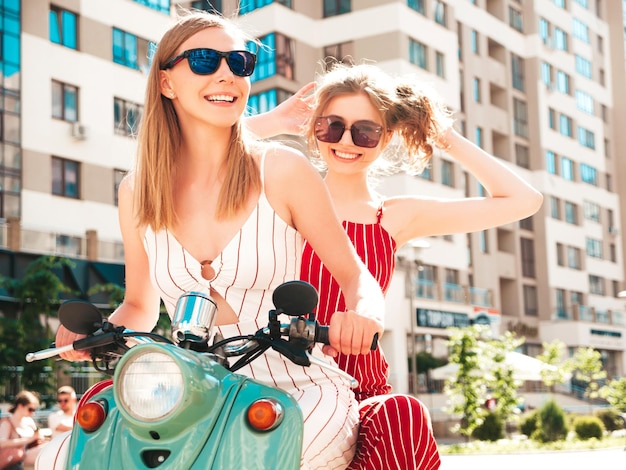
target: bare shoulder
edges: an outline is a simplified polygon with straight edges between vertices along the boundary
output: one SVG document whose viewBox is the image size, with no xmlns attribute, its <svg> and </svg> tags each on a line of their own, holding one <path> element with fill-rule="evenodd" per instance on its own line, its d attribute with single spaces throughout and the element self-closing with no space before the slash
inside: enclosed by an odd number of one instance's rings
<svg viewBox="0 0 626 470">
<path fill-rule="evenodd" d="M 266 153 L 265 167 L 264 171 L 266 181 L 270 184 L 275 183 L 279 184 L 296 185 L 302 184 L 303 179 L 314 177 L 319 175 L 303 153 L 298 150 L 283 144 L 272 144 L 268 149 Z"/>
</svg>

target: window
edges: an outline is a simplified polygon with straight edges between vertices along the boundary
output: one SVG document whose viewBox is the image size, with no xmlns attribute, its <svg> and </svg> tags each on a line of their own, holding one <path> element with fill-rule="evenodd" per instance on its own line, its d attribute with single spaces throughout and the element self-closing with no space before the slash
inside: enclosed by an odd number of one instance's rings
<svg viewBox="0 0 626 470">
<path fill-rule="evenodd" d="M 547 150 L 545 155 L 546 157 L 546 169 L 548 173 L 556 175 L 557 174 L 556 163 L 556 156 L 554 152 L 549 150 Z"/>
<path fill-rule="evenodd" d="M 120 98 L 114 98 L 114 133 L 120 135 L 133 136 L 137 134 L 139 124 L 143 111 L 143 106 L 138 104 L 127 101 Z"/>
<path fill-rule="evenodd" d="M 436 70 L 436 75 L 441 78 L 445 78 L 445 58 L 444 54 L 438 51 L 435 52 Z"/>
<path fill-rule="evenodd" d="M 585 77 L 591 79 L 592 77 L 592 66 L 590 61 L 577 54 L 575 56 L 575 68 L 576 72 Z"/>
<path fill-rule="evenodd" d="M 556 246 L 557 264 L 559 266 L 563 266 L 565 265 L 564 258 L 564 244 L 560 243 L 557 242 Z"/>
<path fill-rule="evenodd" d="M 290 97 L 291 93 L 281 89 L 271 89 L 260 93 L 252 95 L 250 95 L 248 102 L 248 115 L 253 115 L 266 112 L 276 107 L 276 106 Z"/>
<path fill-rule="evenodd" d="M 532 216 L 529 216 L 529 217 L 522 219 L 519 221 L 519 225 L 520 229 L 528 230 L 529 231 L 533 231 L 534 229 L 534 224 L 533 220 L 534 220 Z"/>
<path fill-rule="evenodd" d="M 142 4 L 152 9 L 169 15 L 170 11 L 170 0 L 132 0 L 138 3 Z"/>
<path fill-rule="evenodd" d="M 590 43 L 589 33 L 588 26 L 576 18 L 573 18 L 573 33 L 574 37 L 588 44 Z"/>
<path fill-rule="evenodd" d="M 578 140 L 579 144 L 583 146 L 591 149 L 595 149 L 595 134 L 591 131 L 582 127 L 578 127 L 577 130 Z"/>
<path fill-rule="evenodd" d="M 435 0 L 434 11 L 434 18 L 435 22 L 446 27 L 447 23 L 447 18 L 446 5 L 443 1 Z"/>
<path fill-rule="evenodd" d="M 118 169 L 114 169 L 114 189 L 113 187 L 114 195 L 114 202 L 115 206 L 118 206 L 118 199 L 119 187 L 124 176 L 125 176 L 126 172 L 123 170 Z"/>
<path fill-rule="evenodd" d="M 475 141 L 476 145 L 482 148 L 483 135 L 483 131 L 481 127 L 476 127 L 475 130 Z"/>
<path fill-rule="evenodd" d="M 519 167 L 530 169 L 530 161 L 529 150 L 527 146 L 515 143 L 515 149 L 516 163 Z"/>
<path fill-rule="evenodd" d="M 589 94 L 585 92 L 580 90 L 575 90 L 575 98 L 576 104 L 578 109 L 588 114 L 594 115 L 594 101 L 593 97 Z"/>
<path fill-rule="evenodd" d="M 509 26 L 518 31 L 521 32 L 523 31 L 523 17 L 521 12 L 515 8 L 509 7 Z"/>
<path fill-rule="evenodd" d="M 551 87 L 552 83 L 552 65 L 546 62 L 542 62 L 541 69 L 542 82 L 548 87 Z"/>
<path fill-rule="evenodd" d="M 556 80 L 557 90 L 562 93 L 569 94 L 570 88 L 569 81 L 569 75 L 564 72 L 559 70 L 556 74 Z"/>
<path fill-rule="evenodd" d="M 241 0 L 239 7 L 239 14 L 242 15 L 263 7 L 269 5 L 273 3 L 278 3 L 288 7 L 292 8 L 292 0 Z"/>
<path fill-rule="evenodd" d="M 567 255 L 568 267 L 573 269 L 580 270 L 581 268 L 581 251 L 579 248 L 568 246 L 567 249 Z"/>
<path fill-rule="evenodd" d="M 534 246 L 534 241 L 531 239 L 521 238 L 521 247 L 522 269 L 522 274 L 524 277 L 533 278 L 535 277 Z"/>
<path fill-rule="evenodd" d="M 583 8 L 587 9 L 589 8 L 588 4 L 588 0 L 574 0 L 577 4 L 581 5 Z M 564 2 L 564 0 L 560 0 L 563 2 Z"/>
<path fill-rule="evenodd" d="M 430 164 L 424 168 L 421 173 L 418 174 L 419 177 L 426 180 L 431 181 L 432 181 L 432 174 Z"/>
<path fill-rule="evenodd" d="M 603 257 L 602 248 L 602 244 L 601 240 L 590 238 L 586 238 L 586 254 L 591 257 L 602 259 Z"/>
<path fill-rule="evenodd" d="M 597 174 L 597 170 L 593 167 L 586 164 L 580 164 L 580 171 L 581 181 L 596 186 L 598 185 Z"/>
<path fill-rule="evenodd" d="M 574 181 L 574 164 L 572 160 L 566 157 L 561 157 L 561 176 L 565 179 L 569 181 Z"/>
<path fill-rule="evenodd" d="M 441 184 L 452 187 L 454 186 L 454 181 L 453 166 L 452 162 L 445 160 L 441 160 Z"/>
<path fill-rule="evenodd" d="M 479 244 L 481 253 L 489 253 L 489 251 L 488 232 L 485 230 L 478 232 L 479 240 Z"/>
<path fill-rule="evenodd" d="M 539 22 L 539 34 L 541 38 L 543 43 L 546 44 L 548 43 L 550 35 L 550 31 L 549 22 L 545 19 L 540 17 Z"/>
<path fill-rule="evenodd" d="M 560 202 L 559 198 L 552 196 L 551 195 L 550 200 L 550 205 L 551 217 L 554 219 L 561 220 Z"/>
<path fill-rule="evenodd" d="M 556 302 L 556 314 L 557 318 L 567 319 L 567 313 L 565 305 L 565 290 L 560 288 L 555 290 Z"/>
<path fill-rule="evenodd" d="M 196 0 L 191 2 L 191 9 L 204 10 L 213 13 L 223 13 L 222 0 Z"/>
<path fill-rule="evenodd" d="M 52 117 L 70 122 L 78 122 L 78 88 L 75 86 L 53 80 L 52 83 Z"/>
<path fill-rule="evenodd" d="M 535 286 L 528 285 L 524 285 L 523 288 L 524 310 L 524 314 L 527 316 L 538 316 L 538 301 L 537 290 Z"/>
<path fill-rule="evenodd" d="M 335 16 L 342 14 L 349 13 L 351 10 L 351 0 L 324 0 L 323 5 L 323 18 Z"/>
<path fill-rule="evenodd" d="M 583 204 L 584 218 L 596 222 L 600 222 L 600 206 L 597 204 L 590 201 L 584 201 Z"/>
<path fill-rule="evenodd" d="M 524 91 L 525 87 L 524 68 L 524 60 L 520 57 L 512 53 L 511 58 L 512 80 L 512 85 L 516 90 Z"/>
<path fill-rule="evenodd" d="M 294 45 L 290 38 L 279 33 L 271 33 L 259 39 L 262 44 L 258 51 L 257 61 L 254 73 L 251 77 L 252 82 L 259 81 L 272 76 L 279 75 L 291 80 L 294 80 Z"/>
<path fill-rule="evenodd" d="M 77 15 L 74 13 L 51 4 L 49 15 L 49 38 L 51 42 L 73 49 L 77 49 L 77 38 L 78 34 L 77 23 Z"/>
<path fill-rule="evenodd" d="M 599 276 L 590 274 L 589 277 L 589 293 L 597 295 L 605 295 L 604 282 L 604 278 Z"/>
<path fill-rule="evenodd" d="M 474 54 L 479 55 L 479 51 L 478 34 L 476 30 L 472 30 L 470 34 L 471 45 L 471 49 Z"/>
<path fill-rule="evenodd" d="M 481 83 L 480 79 L 475 77 L 472 81 L 473 87 L 473 98 L 475 102 L 480 103 L 481 101 Z"/>
<path fill-rule="evenodd" d="M 424 15 L 425 13 L 425 5 L 424 7 L 425 0 L 407 0 L 407 5 L 412 9 Z"/>
<path fill-rule="evenodd" d="M 413 39 L 409 39 L 409 61 L 423 69 L 427 69 L 427 64 L 426 47 L 424 44 L 417 41 Z"/>
<path fill-rule="evenodd" d="M 568 34 L 559 28 L 557 26 L 554 31 L 554 46 L 559 50 L 568 51 Z"/>
<path fill-rule="evenodd" d="M 80 197 L 79 188 L 79 174 L 80 166 L 79 162 L 64 159 L 57 157 L 52 157 L 52 194 L 55 195 L 78 199 Z"/>
<path fill-rule="evenodd" d="M 259 8 L 262 8 L 273 3 L 279 3 L 287 7 L 291 8 L 291 0 L 241 0 L 239 3 L 239 14 L 244 15 Z"/>
<path fill-rule="evenodd" d="M 576 204 L 566 201 L 565 202 L 565 220 L 566 222 L 574 225 L 578 225 L 578 207 Z"/>
<path fill-rule="evenodd" d="M 514 98 L 513 102 L 514 112 L 514 133 L 519 136 L 528 138 L 528 124 L 527 107 L 526 103 L 520 100 Z"/>
<path fill-rule="evenodd" d="M 141 71 L 147 74 L 149 70 L 148 51 L 148 41 L 119 29 L 113 28 L 112 33 L 113 51 L 113 62 Z"/>
<path fill-rule="evenodd" d="M 572 129 L 572 119 L 568 116 L 564 114 L 560 114 L 559 119 L 559 130 L 560 134 L 561 134 L 568 137 L 572 137 L 573 134 Z"/>
<path fill-rule="evenodd" d="M 353 63 L 354 59 L 354 43 L 350 40 L 349 42 L 341 43 L 328 46 L 324 47 L 324 60 L 327 68 L 333 63 L 337 62 L 341 62 L 347 64 Z"/>
</svg>

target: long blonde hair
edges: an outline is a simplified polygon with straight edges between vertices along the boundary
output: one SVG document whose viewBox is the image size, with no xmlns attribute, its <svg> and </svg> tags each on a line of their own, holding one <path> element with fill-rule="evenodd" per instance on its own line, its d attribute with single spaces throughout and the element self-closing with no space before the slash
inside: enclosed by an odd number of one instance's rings
<svg viewBox="0 0 626 470">
<path fill-rule="evenodd" d="M 154 55 L 148 77 L 144 105 L 144 110 L 138 134 L 138 146 L 134 182 L 134 209 L 140 226 L 149 225 L 154 230 L 172 227 L 177 222 L 174 206 L 172 178 L 182 137 L 176 112 L 170 99 L 162 96 L 159 79 L 159 72 L 166 62 L 176 55 L 178 49 L 182 43 L 195 34 L 208 28 L 221 28 L 233 32 L 244 40 L 249 39 L 233 22 L 221 16 L 199 11 L 183 13 L 175 24 L 171 26 L 161 39 Z M 223 218 L 231 216 L 243 207 L 250 192 L 261 187 L 259 170 L 243 132 L 240 120 L 233 125 L 226 163 L 226 177 L 218 199 L 217 216 Z"/>
<path fill-rule="evenodd" d="M 335 97 L 348 94 L 364 94 L 378 111 L 382 121 L 383 135 L 392 132 L 400 139 L 403 148 L 395 151 L 395 156 L 388 153 L 383 154 L 397 169 L 418 174 L 427 164 L 433 152 L 433 144 L 445 148 L 444 133 L 452 124 L 450 113 L 440 101 L 438 96 L 412 77 L 394 78 L 375 65 L 367 64 L 359 64 L 355 65 L 336 63 L 320 78 L 316 91 L 316 101 L 313 107 L 312 118 L 307 130 L 307 140 L 309 148 L 313 155 L 319 156 L 314 123 L 315 117 L 322 115 L 329 104 Z"/>
</svg>

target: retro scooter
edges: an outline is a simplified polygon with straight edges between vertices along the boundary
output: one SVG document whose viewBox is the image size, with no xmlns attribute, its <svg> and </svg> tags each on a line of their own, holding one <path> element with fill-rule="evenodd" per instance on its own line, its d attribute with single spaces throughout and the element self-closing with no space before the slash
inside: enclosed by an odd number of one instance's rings
<svg viewBox="0 0 626 470">
<path fill-rule="evenodd" d="M 273 293 L 274 309 L 269 311 L 268 325 L 254 334 L 229 338 L 211 337 L 217 308 L 208 295 L 200 291 L 185 293 L 178 301 L 172 323 L 172 340 L 154 333 L 132 331 L 105 321 L 96 307 L 84 301 L 66 301 L 59 309 L 59 319 L 68 330 L 88 336 L 67 346 L 29 353 L 27 361 L 44 359 L 72 350 L 89 350 L 95 369 L 113 376 L 112 382 L 101 384 L 81 400 L 72 432 L 52 441 L 36 462 L 36 469 L 96 470 L 105 469 L 279 469 L 299 469 L 302 450 L 303 418 L 297 402 L 285 392 L 236 373 L 238 369 L 259 357 L 271 347 L 298 365 L 308 366 L 314 363 L 337 372 L 356 385 L 355 380 L 337 368 L 312 356 L 309 352 L 316 342 L 328 344 L 328 328 L 318 324 L 312 312 L 318 301 L 317 292 L 309 283 L 290 281 L 279 286 Z"/>
</svg>

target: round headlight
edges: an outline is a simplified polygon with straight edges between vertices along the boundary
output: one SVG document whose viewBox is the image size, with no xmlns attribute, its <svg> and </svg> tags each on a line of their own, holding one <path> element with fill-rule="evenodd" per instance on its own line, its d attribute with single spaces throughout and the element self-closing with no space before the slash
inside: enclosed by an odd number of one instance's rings
<svg viewBox="0 0 626 470">
<path fill-rule="evenodd" d="M 143 421 L 156 421 L 162 419 L 172 412 L 176 410 L 182 401 L 184 394 L 184 381 L 182 372 L 178 364 L 170 355 L 161 352 L 148 351 L 137 354 L 126 362 L 117 377 L 116 384 L 120 404 L 130 416 Z"/>
</svg>

